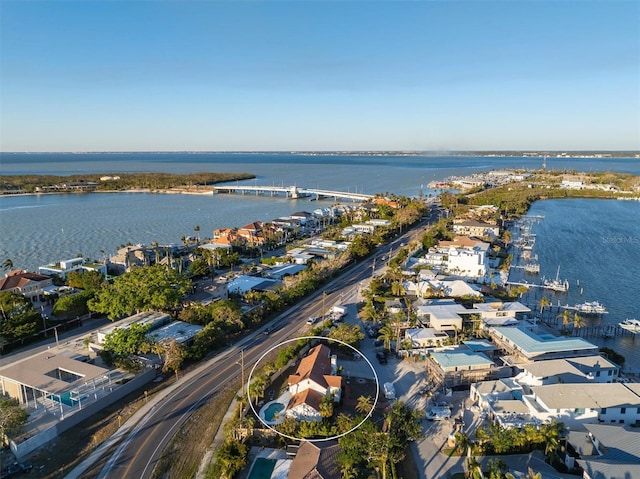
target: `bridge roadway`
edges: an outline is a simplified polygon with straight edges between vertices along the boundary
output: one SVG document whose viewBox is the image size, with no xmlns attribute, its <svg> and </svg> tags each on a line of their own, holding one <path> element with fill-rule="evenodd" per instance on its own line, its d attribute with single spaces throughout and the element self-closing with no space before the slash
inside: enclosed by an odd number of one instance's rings
<svg viewBox="0 0 640 479">
<path fill-rule="evenodd" d="M 180 379 L 170 391 L 158 399 L 154 398 L 133 422 L 124 424 L 118 432 L 68 475 L 66 479 L 77 479 L 97 462 L 104 460 L 98 479 L 148 479 L 152 477 L 156 466 L 174 436 L 195 411 L 211 400 L 230 382 L 236 380 L 240 374 L 241 355 L 244 355 L 244 376 L 246 380 L 253 366 L 265 351 L 287 339 L 297 337 L 310 328 L 304 324 L 307 317 L 320 315 L 323 308 L 322 289 L 318 291 L 298 305 L 280 315 L 267 325 L 273 331 L 268 335 L 262 334 L 264 327 L 229 348 L 194 371 Z M 422 221 L 393 241 L 377 249 L 372 256 L 344 270 L 343 274 L 324 287 L 334 292 L 325 301 L 327 307 L 337 301 L 343 295 L 350 298 L 363 281 L 371 277 L 372 267 L 376 267 L 376 259 L 380 260 L 406 243 L 419 238 L 427 221 Z M 107 452 L 109 457 L 100 459 Z"/>
<path fill-rule="evenodd" d="M 214 186 L 214 192 L 219 193 L 231 193 L 265 195 L 283 195 L 289 198 L 295 199 L 309 197 L 315 197 L 315 199 L 325 198 L 342 199 L 347 199 L 355 201 L 365 201 L 373 198 L 375 196 L 366 194 L 315 189 L 306 188 L 294 186 L 268 186 L 227 185 L 223 186 Z"/>
</svg>

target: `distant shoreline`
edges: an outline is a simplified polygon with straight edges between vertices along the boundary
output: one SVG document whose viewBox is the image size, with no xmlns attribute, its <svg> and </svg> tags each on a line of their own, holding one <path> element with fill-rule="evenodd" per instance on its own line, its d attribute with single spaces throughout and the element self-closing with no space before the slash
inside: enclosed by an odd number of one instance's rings
<svg viewBox="0 0 640 479">
<path fill-rule="evenodd" d="M 535 150 L 498 150 L 470 151 L 465 150 L 457 151 L 380 150 L 364 150 L 344 151 L 338 150 L 316 151 L 306 151 L 299 151 L 119 151 L 57 152 L 0 152 L 0 155 L 57 155 L 61 154 L 76 155 L 99 155 L 110 154 L 114 155 L 127 154 L 155 154 L 160 155 L 175 154 L 198 155 L 202 154 L 221 155 L 272 155 L 276 154 L 308 156 L 416 156 L 437 157 L 448 156 L 471 157 L 512 157 L 535 158 L 571 158 L 578 159 L 582 158 L 589 159 L 597 158 L 602 159 L 632 158 L 640 159 L 640 151 L 628 150 L 555 150 L 551 151 Z"/>
<path fill-rule="evenodd" d="M 41 192 L 15 193 L 4 193 L 0 194 L 0 197 L 13 197 L 28 196 L 51 195 L 77 195 L 99 193 L 135 193 L 164 194 L 182 194 L 204 196 L 211 196 L 215 194 L 214 190 L 202 191 L 202 192 L 178 189 L 159 189 L 161 190 L 138 188 L 122 190 L 101 190 L 79 191 L 63 191 Z"/>
</svg>

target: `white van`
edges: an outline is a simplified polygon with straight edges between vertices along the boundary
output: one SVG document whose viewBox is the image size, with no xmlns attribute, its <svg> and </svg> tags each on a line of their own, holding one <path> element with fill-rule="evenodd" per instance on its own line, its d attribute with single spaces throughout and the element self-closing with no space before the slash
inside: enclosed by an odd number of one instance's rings
<svg viewBox="0 0 640 479">
<path fill-rule="evenodd" d="M 383 387 L 385 398 L 389 400 L 392 400 L 396 398 L 396 394 L 395 389 L 392 383 L 388 382 L 384 383 Z"/>
</svg>

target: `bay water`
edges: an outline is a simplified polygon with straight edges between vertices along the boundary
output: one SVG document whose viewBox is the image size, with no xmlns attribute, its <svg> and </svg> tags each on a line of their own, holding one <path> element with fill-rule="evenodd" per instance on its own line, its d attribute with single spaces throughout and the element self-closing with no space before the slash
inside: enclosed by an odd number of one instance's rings
<svg viewBox="0 0 640 479">
<path fill-rule="evenodd" d="M 219 194 L 210 196 L 138 193 L 97 193 L 93 194 L 58 194 L 0 197 L 0 260 L 11 259 L 15 267 L 36 271 L 39 266 L 81 255 L 95 259 L 112 254 L 123 244 L 180 243 L 181 236 L 193 236 L 198 225 L 200 237 L 210 237 L 216 228 L 241 226 L 256 220 L 267 221 L 301 210 L 308 211 L 334 203 L 329 200 L 314 201 L 265 196 Z M 451 175 L 463 175 L 503 168 L 540 169 L 542 158 L 452 156 L 303 154 L 277 153 L 123 153 L 53 154 L 3 153 L 0 157 L 0 174 L 49 174 L 62 175 L 96 173 L 112 174 L 134 172 L 194 173 L 199 171 L 252 173 L 257 177 L 242 184 L 295 186 L 372 194 L 387 193 L 409 196 L 438 194 L 428 188 L 429 182 L 442 180 Z M 532 206 L 529 214 L 545 216 L 532 228 L 537 237 L 534 253 L 538 255 L 542 275 L 552 279 L 560 265 L 560 277 L 570 279 L 571 287 L 567 295 L 551 298 L 554 303 L 570 304 L 598 300 L 611 312 L 596 320 L 614 324 L 628 317 L 640 318 L 638 271 L 640 267 L 640 202 L 630 201 L 569 199 L 541 201 Z M 603 159 L 593 158 L 547 158 L 547 168 L 581 171 L 612 171 L 640 174 L 640 160 L 632 158 Z M 589 338 L 593 343 L 607 345 L 625 354 L 630 369 L 640 372 L 640 357 L 634 336 L 619 338 Z M 523 299 L 534 307 L 535 297 Z"/>
</svg>

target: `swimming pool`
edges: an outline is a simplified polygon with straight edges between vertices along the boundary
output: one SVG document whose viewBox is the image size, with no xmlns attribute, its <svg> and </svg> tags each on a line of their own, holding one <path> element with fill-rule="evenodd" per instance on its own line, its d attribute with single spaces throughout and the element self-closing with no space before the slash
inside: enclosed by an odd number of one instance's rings
<svg viewBox="0 0 640 479">
<path fill-rule="evenodd" d="M 253 465 L 248 479 L 270 479 L 273 471 L 275 467 L 277 461 L 274 459 L 263 458 L 259 457 L 255 461 Z"/>
<path fill-rule="evenodd" d="M 264 419 L 268 422 L 274 422 L 276 419 L 276 415 L 286 408 L 284 405 L 278 402 L 272 402 L 265 408 L 263 413 L 264 415 Z"/>
</svg>

